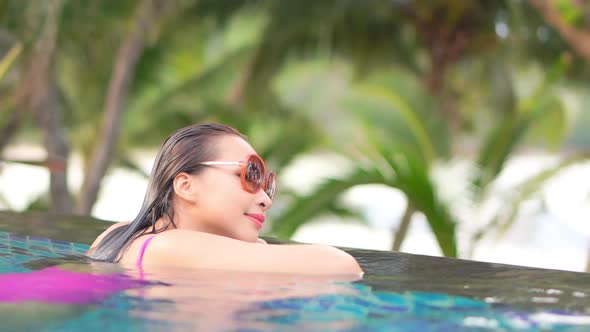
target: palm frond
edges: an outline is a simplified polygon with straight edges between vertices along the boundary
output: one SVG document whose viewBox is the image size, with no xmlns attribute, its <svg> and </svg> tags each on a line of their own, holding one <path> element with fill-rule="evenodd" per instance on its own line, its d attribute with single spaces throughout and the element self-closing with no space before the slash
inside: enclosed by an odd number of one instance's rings
<svg viewBox="0 0 590 332">
<path fill-rule="evenodd" d="M 417 112 L 410 107 L 401 96 L 398 95 L 393 91 L 382 86 L 370 86 L 372 87 L 363 89 L 358 93 L 363 96 L 354 100 L 349 100 L 347 106 L 358 110 L 355 114 L 369 122 L 373 127 L 381 129 L 387 138 L 399 142 L 405 141 L 408 146 L 416 147 L 421 153 L 422 157 L 426 162 L 430 162 L 436 158 L 436 149 L 433 145 L 430 136 L 418 116 Z"/>
<path fill-rule="evenodd" d="M 565 133 L 565 109 L 559 98 L 549 91 L 542 89 L 533 94 L 518 106 L 518 112 L 506 115 L 503 119 L 490 133 L 482 145 L 477 162 L 479 169 L 479 175 L 473 180 L 476 197 L 481 198 L 485 189 L 498 175 L 504 167 L 505 162 L 524 137 L 531 132 L 542 131 L 545 136 L 548 131 L 554 131 L 558 134 L 551 134 L 553 142 L 561 141 Z M 546 123 L 546 119 L 554 121 L 553 126 Z"/>
<path fill-rule="evenodd" d="M 386 146 L 380 146 L 381 155 L 386 156 L 387 162 L 395 172 L 396 176 L 395 184 L 392 186 L 402 191 L 412 203 L 416 210 L 422 212 L 426 218 L 444 255 L 450 257 L 457 257 L 457 246 L 455 230 L 457 223 L 453 220 L 449 210 L 449 206 L 440 198 L 430 177 L 430 170 L 428 164 L 424 163 L 418 155 L 411 151 L 406 151 L 398 147 Z"/>
<path fill-rule="evenodd" d="M 294 58 L 301 59 L 320 54 L 333 58 L 342 57 L 350 60 L 355 65 L 357 74 L 366 73 L 383 64 L 397 63 L 417 73 L 422 72 L 416 60 L 408 51 L 417 43 L 411 31 L 405 30 L 399 4 L 392 2 L 370 1 L 324 1 L 320 2 L 306 0 L 288 3 L 271 2 L 268 7 L 269 21 L 260 39 L 257 50 L 252 57 L 252 72 L 246 85 L 248 89 L 258 90 L 263 89 L 288 60 Z"/>
<path fill-rule="evenodd" d="M 381 173 L 375 170 L 367 170 L 358 168 L 349 175 L 341 179 L 329 179 L 325 181 L 312 193 L 298 199 L 278 216 L 275 217 L 276 222 L 273 223 L 271 228 L 270 233 L 275 236 L 286 239 L 290 238 L 300 226 L 321 214 L 325 213 L 329 208 L 334 206 L 334 202 L 347 190 L 357 185 L 379 183 L 383 183 L 384 179 Z"/>
<path fill-rule="evenodd" d="M 12 66 L 13 65 L 20 54 L 23 48 L 22 44 L 20 42 L 16 42 L 12 48 L 1 58 L 0 59 L 0 82 Z"/>
<path fill-rule="evenodd" d="M 179 82 L 173 86 L 163 90 L 146 105 L 141 106 L 141 108 L 150 111 L 162 109 L 174 99 L 187 94 L 197 95 L 210 85 L 211 81 L 226 73 L 230 67 L 235 67 L 236 64 L 242 62 L 244 57 L 250 52 L 251 46 L 245 46 L 233 51 L 215 64 L 211 64 L 195 74 L 195 75 Z"/>
</svg>

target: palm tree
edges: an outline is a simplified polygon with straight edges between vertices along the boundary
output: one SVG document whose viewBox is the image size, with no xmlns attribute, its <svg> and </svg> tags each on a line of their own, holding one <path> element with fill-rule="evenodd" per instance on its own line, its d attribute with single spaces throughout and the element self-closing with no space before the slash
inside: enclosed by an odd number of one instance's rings
<svg viewBox="0 0 590 332">
<path fill-rule="evenodd" d="M 93 155 L 82 186 L 78 208 L 78 212 L 88 214 L 97 198 L 101 180 L 104 176 L 109 165 L 119 136 L 122 113 L 126 105 L 130 87 L 133 79 L 136 66 L 145 48 L 149 32 L 166 13 L 167 1 L 157 0 L 143 0 L 138 3 L 133 16 L 133 23 L 120 45 L 113 68 L 104 103 L 103 120 L 99 141 L 94 150 Z"/>
<path fill-rule="evenodd" d="M 360 142 L 349 136 L 332 135 L 333 145 L 341 153 L 358 162 L 359 166 L 344 178 L 327 180 L 308 196 L 298 199 L 276 218 L 280 223 L 273 224 L 271 232 L 279 237 L 288 238 L 303 224 L 316 216 L 334 208 L 339 197 L 347 190 L 357 185 L 373 183 L 384 184 L 400 190 L 408 197 L 408 206 L 395 236 L 393 249 L 398 250 L 403 240 L 412 214 L 417 210 L 425 214 L 444 255 L 457 256 L 456 224 L 467 222 L 472 216 L 461 215 L 452 204 L 439 195 L 439 191 L 431 173 L 436 164 L 448 160 L 450 156 L 450 139 L 446 127 L 442 125 L 432 97 L 428 94 L 413 73 L 399 69 L 380 73 L 354 86 L 341 96 L 338 110 L 323 109 L 324 113 L 331 112 L 332 117 L 339 117 L 338 123 L 354 123 L 356 128 L 348 128 L 347 133 L 362 132 Z M 525 99 L 500 104 L 511 105 L 517 109 L 505 111 L 504 116 L 499 118 L 481 143 L 478 156 L 472 162 L 475 170 L 465 186 L 471 188 L 467 198 L 475 205 L 481 205 L 489 195 L 488 189 L 504 168 L 506 160 L 525 139 L 529 139 L 532 134 L 541 132 L 541 137 L 553 137 L 552 145 L 558 144 L 565 137 L 565 109 L 553 86 L 565 68 L 562 64 L 556 64 L 553 70 L 532 94 Z M 580 156 L 566 160 L 554 169 L 547 170 L 514 188 L 515 192 L 520 192 L 522 197 L 515 197 L 507 207 L 513 212 L 508 220 L 502 211 L 474 236 L 478 238 L 498 227 L 507 227 L 514 218 L 522 201 L 532 195 L 553 175 L 571 163 L 580 161 Z M 327 99 L 334 99 L 333 95 L 325 89 L 319 92 L 311 88 L 311 94 L 299 96 L 299 100 L 313 100 L 325 94 Z M 318 120 L 326 114 L 319 115 L 319 109 L 312 109 L 307 112 Z M 490 92 L 491 97 L 499 94 L 493 90 L 501 89 L 506 83 L 501 80 L 499 85 Z M 334 123 L 323 123 L 324 132 L 331 133 L 330 127 Z M 320 80 L 316 85 L 327 86 Z M 348 117 L 355 121 L 348 121 L 341 119 Z M 306 72 L 312 78 L 318 75 Z M 301 85 L 314 84 L 302 81 Z M 306 107 L 302 102 L 297 107 Z"/>
<path fill-rule="evenodd" d="M 24 3 L 5 2 L 4 5 L 9 16 L 16 11 L 24 11 L 27 15 L 24 23 L 16 24 L 16 32 L 13 50 L 19 50 L 24 43 L 24 50 L 19 60 L 20 68 L 20 75 L 12 91 L 12 111 L 2 130 L 3 134 L 0 140 L 0 151 L 23 124 L 26 116 L 30 115 L 43 134 L 43 140 L 48 156 L 53 160 L 64 164 L 61 170 L 50 169 L 50 191 L 53 210 L 59 212 L 69 212 L 72 208 L 72 200 L 68 190 L 66 172 L 69 149 L 62 126 L 61 114 L 53 68 L 57 51 L 57 41 L 60 29 L 60 18 L 63 5 L 63 0 L 52 0 L 39 5 Z M 9 54 L 8 60 L 16 58 Z"/>
<path fill-rule="evenodd" d="M 516 7 L 513 3 L 462 1 L 434 5 L 418 2 L 351 1 L 347 0 L 314 2 L 242 1 L 221 2 L 212 0 L 167 2 L 154 0 L 112 1 L 97 2 L 66 2 L 60 10 L 56 86 L 73 146 L 82 153 L 88 178 L 80 198 L 81 211 L 90 212 L 106 169 L 113 163 L 140 170 L 128 157 L 130 148 L 161 141 L 172 129 L 193 121 L 218 120 L 235 126 L 248 135 L 272 168 L 285 169 L 297 155 L 320 148 L 333 148 L 357 164 L 346 178 L 328 180 L 308 197 L 284 190 L 285 201 L 271 232 L 287 239 L 299 226 L 321 213 L 352 214 L 337 203 L 337 198 L 348 189 L 360 184 L 381 183 L 403 191 L 409 201 L 392 248 L 399 250 L 413 214 L 424 213 L 445 256 L 457 256 L 456 225 L 461 219 L 441 196 L 432 173 L 435 165 L 455 155 L 461 146 L 457 141 L 481 114 L 480 107 L 491 111 L 489 127 L 475 128 L 476 134 L 490 131 L 482 144 L 474 180 L 473 201 L 484 200 L 491 184 L 504 167 L 506 159 L 526 137 L 525 132 L 533 132 L 547 123 L 542 119 L 563 120 L 563 106 L 546 87 L 522 100 L 514 92 L 511 67 L 499 65 L 507 60 L 515 62 L 494 30 L 498 20 Z M 277 88 L 277 79 L 296 61 L 320 58 L 324 69 L 343 62 L 352 72 L 341 91 L 331 96 L 325 86 L 315 86 L 324 100 L 315 107 L 286 101 L 290 92 Z M 21 3 L 1 0 L 0 13 Z M 478 66 L 489 70 L 475 73 L 469 81 L 464 78 Z M 110 49 L 119 49 L 115 60 L 104 53 Z M 522 193 L 532 191 L 527 183 Z M 158 11 L 163 6 L 171 10 Z"/>
<path fill-rule="evenodd" d="M 80 43 L 95 32 L 91 27 L 89 31 L 68 29 L 68 43 L 63 44 L 62 63 L 62 99 L 70 111 L 73 140 L 82 152 L 85 163 L 85 173 L 98 164 L 91 160 L 93 146 L 105 146 L 99 142 L 107 136 L 118 143 L 116 148 L 109 154 L 117 164 L 144 173 L 129 157 L 129 148 L 140 146 L 151 146 L 160 142 L 173 130 L 188 123 L 215 120 L 233 125 L 249 135 L 252 140 L 262 140 L 254 143 L 262 148 L 262 155 L 271 154 L 270 165 L 281 168 L 288 164 L 297 154 L 315 143 L 313 127 L 304 117 L 280 105 L 271 91 L 262 90 L 243 99 L 248 103 L 248 112 L 238 111 L 226 101 L 234 88 L 237 75 L 247 65 L 246 61 L 254 49 L 253 45 L 260 26 L 251 22 L 261 20 L 260 14 L 245 11 L 221 25 L 211 23 L 223 17 L 206 18 L 238 10 L 232 6 L 227 7 L 205 2 L 184 2 L 185 7 L 176 9 L 173 19 L 164 20 L 158 27 L 159 34 L 168 38 L 159 38 L 146 47 L 135 65 L 134 84 L 128 87 L 127 110 L 125 115 L 120 114 L 122 121 L 109 118 L 110 126 L 122 126 L 123 131 L 119 140 L 113 134 L 98 133 L 103 113 L 96 112 L 102 100 L 100 91 L 108 88 L 99 82 L 109 79 L 103 72 L 108 70 L 109 62 L 99 56 L 107 45 L 115 43 L 117 39 L 106 34 L 93 45 L 82 50 Z M 105 20 L 101 24 L 114 26 L 112 33 L 119 31 L 120 18 L 104 14 L 95 18 Z M 134 9 L 128 4 L 119 6 L 115 12 L 126 18 Z M 91 88 L 80 89 L 79 79 L 87 79 Z M 290 142 L 288 150 L 275 144 L 288 138 Z M 88 65 L 105 69 L 89 72 L 82 71 Z M 306 127 L 308 135 L 296 137 L 295 132 Z M 91 12 L 107 9 L 95 5 L 85 9 Z M 256 124 L 262 119 L 266 125 L 262 133 Z M 216 47 L 216 55 L 212 58 L 209 53 L 212 47 Z M 97 198 L 88 196 L 86 207 Z M 70 14 L 79 13 L 80 8 L 75 7 Z M 196 36 L 200 43 L 190 43 Z M 82 14 L 77 20 L 88 19 Z M 72 28 L 80 23 L 73 21 Z M 202 19 L 195 24 L 197 16 Z M 95 177 L 101 179 L 104 173 Z M 286 120 L 290 123 L 280 123 Z"/>
</svg>

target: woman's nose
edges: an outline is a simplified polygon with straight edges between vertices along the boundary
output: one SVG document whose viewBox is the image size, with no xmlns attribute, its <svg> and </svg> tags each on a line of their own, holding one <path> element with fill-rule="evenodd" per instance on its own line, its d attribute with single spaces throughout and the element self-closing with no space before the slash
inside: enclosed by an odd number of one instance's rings
<svg viewBox="0 0 590 332">
<path fill-rule="evenodd" d="M 264 209 L 262 210 L 268 210 L 272 205 L 272 201 L 268 195 L 264 190 L 260 190 L 259 193 L 259 200 L 260 200 L 258 204 L 260 206 Z"/>
</svg>

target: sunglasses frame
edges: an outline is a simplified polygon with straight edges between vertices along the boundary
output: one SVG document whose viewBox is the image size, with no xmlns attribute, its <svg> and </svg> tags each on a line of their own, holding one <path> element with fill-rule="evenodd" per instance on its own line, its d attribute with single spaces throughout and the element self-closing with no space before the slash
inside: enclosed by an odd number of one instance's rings
<svg viewBox="0 0 590 332">
<path fill-rule="evenodd" d="M 276 195 L 277 182 L 276 179 L 276 173 L 271 171 L 267 171 L 264 161 L 261 157 L 255 154 L 247 155 L 246 161 L 208 161 L 199 163 L 199 165 L 214 166 L 240 166 L 240 172 L 241 186 L 245 191 L 254 194 L 262 188 L 272 201 Z M 246 180 L 247 170 L 247 166 L 251 159 L 255 159 L 259 162 L 262 167 L 263 178 L 262 179 L 262 183 L 258 185 L 254 189 L 250 189 L 251 184 Z M 264 188 L 268 185 L 268 179 L 274 176 L 274 189 L 271 196 Z"/>
</svg>

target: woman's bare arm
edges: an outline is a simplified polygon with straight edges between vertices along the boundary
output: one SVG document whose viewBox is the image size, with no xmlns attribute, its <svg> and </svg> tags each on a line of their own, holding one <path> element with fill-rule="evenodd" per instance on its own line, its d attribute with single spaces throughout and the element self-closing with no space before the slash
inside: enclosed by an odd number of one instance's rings
<svg viewBox="0 0 590 332">
<path fill-rule="evenodd" d="M 251 271 L 292 273 L 315 274 L 349 274 L 362 275 L 362 270 L 354 258 L 346 252 L 330 246 L 322 245 L 260 245 L 206 233 L 183 230 L 170 230 L 159 235 L 150 243 L 143 261 L 145 265 L 166 265 L 205 269 Z"/>
</svg>

